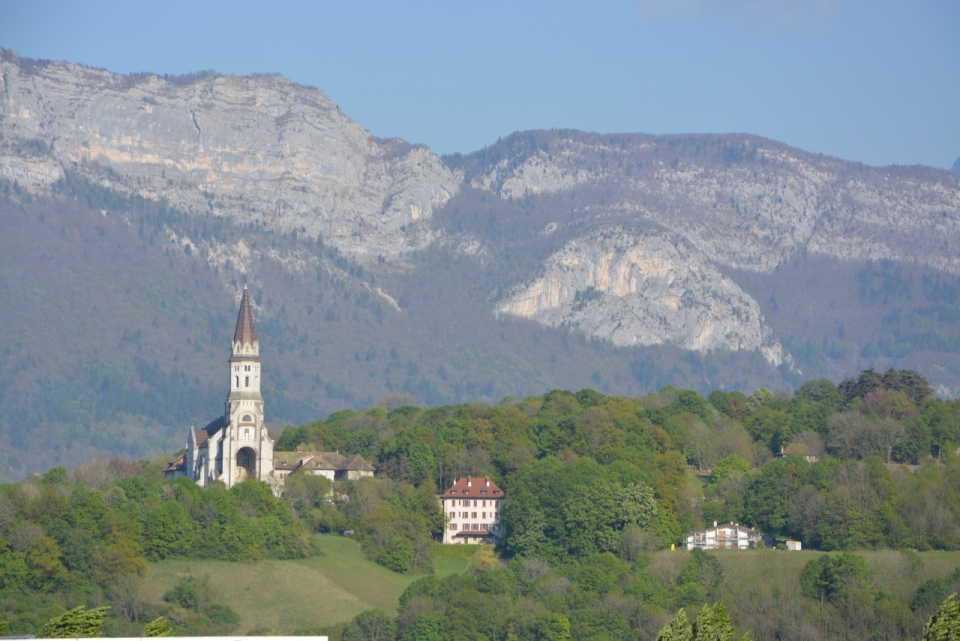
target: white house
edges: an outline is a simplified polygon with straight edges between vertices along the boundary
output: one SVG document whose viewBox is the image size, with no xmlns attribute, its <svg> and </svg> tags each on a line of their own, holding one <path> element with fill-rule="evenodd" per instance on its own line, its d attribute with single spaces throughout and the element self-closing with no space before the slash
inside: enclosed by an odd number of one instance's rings
<svg viewBox="0 0 960 641">
<path fill-rule="evenodd" d="M 684 535 L 684 543 L 687 550 L 698 548 L 709 550 L 714 549 L 744 549 L 759 547 L 761 543 L 768 546 L 773 544 L 773 539 L 754 529 L 734 523 L 718 525 L 714 521 L 714 527 L 702 530 L 689 532 Z"/>
<path fill-rule="evenodd" d="M 440 498 L 448 522 L 443 539 L 443 544 L 473 544 L 498 542 L 505 534 L 500 518 L 500 512 L 504 495 L 503 491 L 487 477 L 481 478 L 466 477 L 457 481 Z"/>
</svg>

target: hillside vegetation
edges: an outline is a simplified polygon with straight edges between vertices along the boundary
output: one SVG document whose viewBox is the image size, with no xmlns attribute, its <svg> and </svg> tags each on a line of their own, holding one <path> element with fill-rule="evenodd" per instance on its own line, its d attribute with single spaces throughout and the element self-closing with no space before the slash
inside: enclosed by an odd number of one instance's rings
<svg viewBox="0 0 960 641">
<path fill-rule="evenodd" d="M 724 600 L 736 626 L 762 638 L 819 638 L 786 633 L 798 629 L 827 638 L 910 638 L 958 581 L 955 555 L 933 550 L 960 550 L 960 402 L 932 398 L 926 380 L 914 371 L 866 372 L 837 386 L 824 380 L 805 382 L 793 394 L 714 392 L 705 398 L 694 391 L 672 388 L 639 398 L 606 396 L 590 389 L 487 404 L 345 411 L 285 432 L 277 442 L 278 452 L 299 446 L 362 454 L 375 460 L 378 477 L 331 485 L 322 477 L 293 475 L 279 500 L 260 481 L 203 490 L 185 478 L 166 485 L 153 463 L 96 463 L 69 473 L 58 467 L 42 477 L 0 487 L 0 583 L 5 611 L 16 632 L 35 631 L 49 616 L 77 604 L 112 604 L 109 632 L 128 635 L 161 613 L 182 633 L 225 633 L 250 625 L 287 631 L 329 625 L 374 605 L 344 631 L 345 638 L 376 620 L 409 639 L 417 626 L 437 627 L 449 638 L 542 638 L 560 625 L 577 639 L 643 637 L 663 625 L 675 610 Z M 432 542 L 445 528 L 436 489 L 464 475 L 489 476 L 507 491 L 503 512 L 508 534 L 502 549 L 439 546 Z M 249 580 L 222 581 L 260 562 L 265 586 L 291 581 L 342 591 L 325 617 L 255 619 L 247 606 Z M 680 534 L 714 520 L 737 522 L 835 554 L 826 557 L 762 550 L 722 554 L 656 552 L 679 542 Z M 355 542 L 316 534 L 339 534 L 351 530 L 368 560 L 359 559 Z M 428 575 L 409 585 L 394 617 L 392 599 L 415 575 Z M 776 579 L 760 568 L 786 563 Z M 144 592 L 143 576 L 157 577 L 153 592 Z M 882 552 L 864 556 L 862 550 L 914 550 L 928 552 Z M 365 580 L 378 581 L 378 589 L 363 589 Z"/>
</svg>

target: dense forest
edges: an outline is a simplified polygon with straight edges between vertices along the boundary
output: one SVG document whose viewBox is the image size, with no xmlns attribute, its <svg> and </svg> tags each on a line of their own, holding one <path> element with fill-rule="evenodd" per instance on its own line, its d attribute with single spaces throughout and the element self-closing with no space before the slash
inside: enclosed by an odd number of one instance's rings
<svg viewBox="0 0 960 641">
<path fill-rule="evenodd" d="M 694 633 L 711 616 L 756 639 L 915 638 L 941 602 L 960 587 L 960 571 L 927 552 L 960 550 L 960 402 L 934 398 L 925 379 L 914 371 L 865 372 L 836 386 L 826 379 L 806 382 L 789 395 L 760 389 L 750 395 L 717 391 L 707 396 L 672 387 L 638 398 L 607 396 L 593 390 L 559 391 L 519 400 L 428 408 L 405 405 L 400 393 L 380 407 L 340 412 L 282 433 L 276 450 L 331 450 L 365 455 L 376 463 L 377 477 L 331 484 L 321 477 L 293 475 L 278 499 L 263 482 L 203 490 L 184 478 L 165 484 L 158 463 L 91 463 L 71 472 L 58 467 L 41 476 L 0 487 L 0 614 L 12 633 L 33 633 L 52 617 L 78 605 L 111 607 L 104 623 L 106 634 L 136 636 L 146 623 L 165 616 L 182 635 L 235 632 L 237 614 L 216 599 L 204 576 L 185 577 L 157 603 L 147 600 L 138 586 L 149 562 L 173 557 L 238 561 L 301 558 L 318 553 L 317 537 L 352 532 L 369 558 L 394 571 L 423 576 L 406 589 L 397 615 L 367 611 L 344 628 L 326 631 L 346 639 L 647 639 L 686 616 Z M 492 477 L 506 492 L 503 513 L 508 535 L 501 547 L 438 546 L 446 520 L 436 499 L 438 489 L 465 475 Z M 716 520 L 744 523 L 780 539 L 799 539 L 816 554 L 757 550 L 737 553 L 668 552 L 684 533 Z M 435 557 L 469 555 L 468 571 L 439 579 L 432 572 Z"/>
</svg>

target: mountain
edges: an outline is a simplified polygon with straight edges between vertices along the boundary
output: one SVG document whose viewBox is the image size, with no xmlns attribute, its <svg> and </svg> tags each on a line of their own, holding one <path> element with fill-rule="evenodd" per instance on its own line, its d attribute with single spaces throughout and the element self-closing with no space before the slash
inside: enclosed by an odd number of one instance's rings
<svg viewBox="0 0 960 641">
<path fill-rule="evenodd" d="M 868 367 L 920 369 L 944 395 L 960 394 L 960 177 L 928 167 L 871 167 L 813 154 L 753 135 L 605 135 L 563 130 L 519 132 L 472 154 L 439 157 L 426 147 L 375 138 L 342 113 L 322 92 L 275 76 L 123 76 L 74 64 L 31 60 L 2 49 L 0 100 L 0 298 L 0 477 L 99 455 L 143 456 L 181 446 L 187 427 L 217 415 L 226 390 L 225 361 L 243 278 L 249 280 L 263 353 L 266 412 L 275 423 L 304 421 L 335 410 L 372 404 L 488 402 L 560 388 L 636 394 L 671 383 L 695 389 L 789 389 L 801 380 L 822 376 L 838 380 Z"/>
</svg>

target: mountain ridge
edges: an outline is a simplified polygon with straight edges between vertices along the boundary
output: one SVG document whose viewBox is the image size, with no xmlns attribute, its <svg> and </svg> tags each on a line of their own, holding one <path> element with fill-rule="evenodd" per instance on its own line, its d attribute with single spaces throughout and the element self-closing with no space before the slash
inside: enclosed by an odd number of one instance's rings
<svg viewBox="0 0 960 641">
<path fill-rule="evenodd" d="M 865 167 L 745 134 L 595 134 L 565 130 L 518 132 L 472 154 L 439 157 L 426 147 L 373 137 L 319 92 L 270 75 L 244 78 L 205 73 L 173 78 L 142 74 L 126 77 L 66 63 L 40 64 L 0 50 L 0 184 L 2 188 L 0 282 L 7 334 L 0 336 L 0 440 L 9 453 L 0 474 L 22 474 L 33 465 L 58 465 L 69 452 L 143 454 L 178 445 L 186 421 L 202 422 L 217 411 L 225 333 L 244 274 L 250 280 L 265 355 L 265 395 L 272 418 L 298 422 L 347 407 L 368 406 L 385 393 L 435 405 L 590 387 L 611 394 L 638 394 L 671 383 L 696 389 L 789 389 L 803 378 L 828 377 L 837 381 L 868 367 L 920 369 L 944 395 L 960 394 L 960 180 L 943 171 L 922 167 Z M 516 307 L 517 297 L 546 278 L 556 285 L 556 302 Z M 645 269 L 667 256 L 670 268 Z M 70 450 L 44 448 L 52 437 Z M 73 283 L 88 295 L 79 298 L 64 284 Z"/>
</svg>

